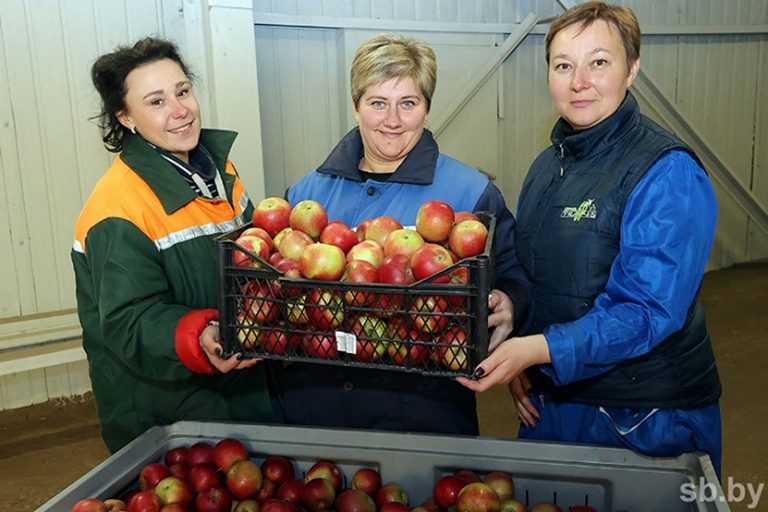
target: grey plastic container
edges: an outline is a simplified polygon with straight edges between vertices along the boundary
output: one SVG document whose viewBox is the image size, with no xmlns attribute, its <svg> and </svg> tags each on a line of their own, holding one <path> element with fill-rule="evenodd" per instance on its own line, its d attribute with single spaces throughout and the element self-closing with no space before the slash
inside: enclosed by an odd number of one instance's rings
<svg viewBox="0 0 768 512">
<path fill-rule="evenodd" d="M 392 481 L 399 483 L 407 492 L 413 507 L 432 495 L 432 486 L 439 477 L 467 467 L 481 474 L 495 469 L 511 472 L 515 480 L 516 498 L 530 506 L 542 501 L 555 501 L 567 512 L 569 506 L 587 504 L 602 512 L 625 512 L 729 511 L 710 461 L 706 455 L 688 454 L 674 458 L 647 458 L 625 449 L 521 441 L 483 437 L 445 436 L 337 429 L 323 429 L 254 424 L 180 422 L 170 426 L 151 429 L 79 479 L 41 507 L 40 511 L 68 511 L 77 500 L 86 497 L 108 498 L 121 496 L 136 488 L 139 470 L 147 463 L 161 461 L 167 449 L 202 441 L 214 443 L 225 437 L 233 437 L 245 442 L 253 459 L 260 463 L 267 455 L 284 455 L 295 460 L 297 475 L 302 475 L 317 459 L 335 460 L 348 480 L 360 467 L 373 467 L 379 470 L 385 483 Z M 681 484 L 695 485 L 697 490 L 702 483 L 711 484 L 716 494 L 704 494 L 709 499 L 689 502 L 682 501 Z"/>
</svg>

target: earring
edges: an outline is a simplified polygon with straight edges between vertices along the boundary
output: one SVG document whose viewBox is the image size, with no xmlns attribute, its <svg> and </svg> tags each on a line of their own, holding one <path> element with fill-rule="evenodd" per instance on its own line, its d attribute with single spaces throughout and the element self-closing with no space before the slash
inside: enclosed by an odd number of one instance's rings
<svg viewBox="0 0 768 512">
<path fill-rule="evenodd" d="M 131 133 L 135 135 L 136 133 L 135 125 L 134 127 L 133 125 L 130 129 Z"/>
</svg>

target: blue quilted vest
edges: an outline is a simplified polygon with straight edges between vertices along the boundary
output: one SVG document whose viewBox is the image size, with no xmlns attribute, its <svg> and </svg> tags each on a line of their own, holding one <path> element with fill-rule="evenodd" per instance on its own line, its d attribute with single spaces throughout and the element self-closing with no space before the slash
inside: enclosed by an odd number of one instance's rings
<svg viewBox="0 0 768 512">
<path fill-rule="evenodd" d="M 533 279 L 533 332 L 539 333 L 552 324 L 573 321 L 589 311 L 598 295 L 605 290 L 612 264 L 619 251 L 621 220 L 627 199 L 638 182 L 652 165 L 665 153 L 674 149 L 688 151 L 694 159 L 698 159 L 686 145 L 640 113 L 635 98 L 629 92 L 620 108 L 610 117 L 591 129 L 576 133 L 561 119 L 552 132 L 553 146 L 544 151 L 534 162 L 524 184 L 518 208 L 515 242 L 521 263 Z M 646 355 L 629 360 L 598 376 L 558 387 L 543 373 L 533 369 L 530 376 L 538 388 L 557 401 L 624 407 L 693 408 L 715 403 L 721 394 L 721 387 L 701 305 L 694 299 L 682 329 L 670 336 Z"/>
</svg>

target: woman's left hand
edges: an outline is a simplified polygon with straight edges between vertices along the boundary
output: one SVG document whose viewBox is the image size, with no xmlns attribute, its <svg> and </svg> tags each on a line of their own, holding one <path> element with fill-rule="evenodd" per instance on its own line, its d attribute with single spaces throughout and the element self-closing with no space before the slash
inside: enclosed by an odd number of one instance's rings
<svg viewBox="0 0 768 512">
<path fill-rule="evenodd" d="M 201 348 L 213 366 L 221 373 L 227 373 L 234 370 L 240 370 L 254 366 L 262 360 L 257 358 L 249 359 L 239 359 L 238 354 L 234 354 L 228 358 L 221 357 L 222 351 L 222 347 L 220 341 L 220 333 L 218 325 L 208 325 L 200 335 L 199 340 Z"/>
<path fill-rule="evenodd" d="M 457 381 L 464 386 L 476 392 L 482 392 L 496 385 L 508 383 L 528 367 L 537 364 L 550 363 L 549 350 L 544 336 L 539 334 L 518 338 L 512 338 L 502 343 L 484 360 L 477 367 L 474 374 L 475 380 L 457 376 Z"/>
</svg>

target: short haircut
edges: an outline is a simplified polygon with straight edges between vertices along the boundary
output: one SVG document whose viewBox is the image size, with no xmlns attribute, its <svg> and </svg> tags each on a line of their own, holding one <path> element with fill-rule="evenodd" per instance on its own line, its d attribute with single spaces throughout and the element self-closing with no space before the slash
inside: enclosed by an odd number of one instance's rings
<svg viewBox="0 0 768 512">
<path fill-rule="evenodd" d="M 403 35 L 389 34 L 381 34 L 366 41 L 358 48 L 353 59 L 350 78 L 353 103 L 357 106 L 366 89 L 371 85 L 396 78 L 411 77 L 426 100 L 427 110 L 429 111 L 436 84 L 437 74 L 436 56 L 432 48 L 424 42 Z"/>
<path fill-rule="evenodd" d="M 617 29 L 625 50 L 627 62 L 630 66 L 639 59 L 641 33 L 638 21 L 634 13 L 630 8 L 610 5 L 599 1 L 592 1 L 577 5 L 567 10 L 552 21 L 545 39 L 546 51 L 546 63 L 550 62 L 550 47 L 555 36 L 564 29 L 573 25 L 578 24 L 585 28 L 599 20 L 603 20 Z"/>
</svg>

